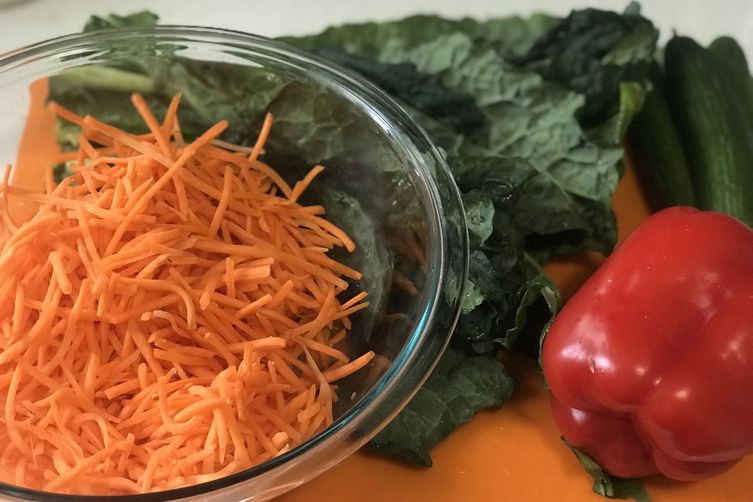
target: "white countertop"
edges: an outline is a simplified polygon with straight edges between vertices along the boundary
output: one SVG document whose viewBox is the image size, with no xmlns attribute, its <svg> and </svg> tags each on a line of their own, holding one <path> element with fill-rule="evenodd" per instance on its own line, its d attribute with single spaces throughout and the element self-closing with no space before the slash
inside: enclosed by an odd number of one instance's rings
<svg viewBox="0 0 753 502">
<path fill-rule="evenodd" d="M 563 15 L 573 8 L 588 6 L 616 10 L 622 9 L 629 3 L 625 0 L 377 0 L 190 0 L 0 0 L 0 53 L 52 37 L 80 31 L 89 15 L 114 13 L 125 14 L 147 8 L 159 14 L 162 23 L 200 25 L 233 29 L 271 36 L 317 32 L 329 25 L 350 22 L 392 19 L 418 13 L 435 13 L 450 17 L 472 16 L 481 18 L 541 11 Z M 644 14 L 659 27 L 665 40 L 674 30 L 707 43 L 718 35 L 727 34 L 736 37 L 748 54 L 753 55 L 753 2 L 746 0 L 646 0 L 642 2 Z"/>
</svg>

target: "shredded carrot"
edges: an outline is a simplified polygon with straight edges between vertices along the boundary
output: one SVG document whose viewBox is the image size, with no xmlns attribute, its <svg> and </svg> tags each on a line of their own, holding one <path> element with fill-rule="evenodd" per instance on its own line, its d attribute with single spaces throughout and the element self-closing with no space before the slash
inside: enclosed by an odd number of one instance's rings
<svg viewBox="0 0 753 502">
<path fill-rule="evenodd" d="M 217 138 L 229 124 L 221 120 L 192 142 L 184 141 L 177 116 L 180 96 L 173 98 L 161 123 L 137 93 L 131 101 L 150 132 L 134 135 L 52 103 L 49 110 L 82 128 L 78 152 L 61 156 L 74 174 L 55 184 L 48 173 L 46 193 L 32 193 L 9 186 L 8 170 L 0 186 L 0 481 L 67 494 L 112 495 L 160 491 L 216 479 L 268 460 L 299 445 L 333 423 L 333 403 L 338 399 L 334 383 L 371 363 L 373 351 L 352 358 L 336 346 L 348 334 L 351 315 L 368 306 L 366 292 L 348 293 L 348 279 L 359 279 L 360 273 L 327 256 L 335 246 L 352 251 L 356 245 L 344 231 L 325 219 L 323 206 L 302 206 L 298 200 L 324 168 L 318 165 L 292 187 L 270 166 L 260 160 L 272 127 L 272 115 L 267 115 L 253 148 L 235 146 Z M 28 222 L 14 222 L 8 212 L 8 195 L 39 208 Z"/>
<path fill-rule="evenodd" d="M 257 160 L 261 153 L 264 145 L 267 139 L 271 129 L 272 125 L 273 119 L 272 115 L 268 113 L 265 117 L 261 130 L 260 134 L 256 142 L 249 155 L 249 159 L 253 161 Z"/>
</svg>

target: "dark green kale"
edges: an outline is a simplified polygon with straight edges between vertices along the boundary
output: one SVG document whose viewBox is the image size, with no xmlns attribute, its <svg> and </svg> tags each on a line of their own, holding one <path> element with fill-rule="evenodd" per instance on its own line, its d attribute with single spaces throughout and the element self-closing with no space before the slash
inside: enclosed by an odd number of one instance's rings
<svg viewBox="0 0 753 502">
<path fill-rule="evenodd" d="M 587 128 L 600 126 L 618 112 L 621 84 L 631 81 L 642 82 L 646 79 L 648 67 L 653 60 L 658 33 L 652 23 L 641 16 L 639 6 L 633 2 L 623 14 L 593 9 L 574 11 L 539 38 L 527 52 L 511 59 L 517 64 L 536 71 L 548 80 L 560 83 L 585 97 L 585 103 L 578 113 L 581 123 Z"/>
<path fill-rule="evenodd" d="M 158 16 L 150 11 L 141 11 L 129 15 L 123 16 L 115 14 L 110 14 L 103 17 L 92 15 L 85 25 L 83 32 L 86 33 L 109 29 L 130 28 L 148 28 L 156 25 L 158 20 Z"/>
<path fill-rule="evenodd" d="M 576 456 L 581 465 L 589 474 L 593 479 L 594 483 L 592 488 L 595 493 L 608 498 L 619 499 L 632 499 L 638 502 L 652 502 L 642 483 L 639 479 L 627 479 L 615 477 L 604 471 L 600 465 L 580 450 L 562 438 L 562 440 L 571 450 Z"/>
<path fill-rule="evenodd" d="M 348 53 L 341 49 L 331 48 L 319 48 L 312 51 L 331 61 L 354 70 L 392 96 L 404 103 L 409 103 L 414 109 L 432 118 L 461 133 L 482 127 L 485 123 L 485 118 L 470 95 L 446 88 L 436 76 L 418 72 L 412 63 L 382 63 Z"/>
<path fill-rule="evenodd" d="M 514 387 L 514 380 L 507 373 L 503 365 L 491 354 L 469 355 L 457 349 L 449 347 L 430 378 L 413 399 L 391 424 L 395 424 L 386 429 L 369 445 L 375 451 L 396 455 L 410 462 L 431 467 L 430 450 L 460 425 L 470 420 L 478 409 L 501 406 L 511 397 Z"/>
</svg>

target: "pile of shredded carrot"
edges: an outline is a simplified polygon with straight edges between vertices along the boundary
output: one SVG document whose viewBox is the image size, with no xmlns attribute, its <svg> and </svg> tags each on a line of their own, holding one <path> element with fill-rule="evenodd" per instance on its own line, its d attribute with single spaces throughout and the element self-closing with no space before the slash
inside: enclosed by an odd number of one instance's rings
<svg viewBox="0 0 753 502">
<path fill-rule="evenodd" d="M 317 166 L 292 187 L 260 157 L 273 120 L 268 115 L 254 148 L 235 147 L 216 139 L 229 124 L 222 120 L 192 142 L 183 140 L 176 115 L 180 97 L 174 97 L 162 122 L 158 121 L 139 95 L 131 99 L 151 132 L 136 136 L 51 103 L 54 113 L 81 126 L 80 148 L 65 157 L 73 174 L 56 184 L 49 172 L 46 193 L 29 193 L 9 186 L 9 168 L 0 189 L 0 460 L 4 481 L 47 491 L 78 494 L 126 494 L 165 490 L 217 479 L 263 462 L 295 447 L 333 422 L 336 381 L 368 365 L 372 351 L 352 360 L 338 346 L 350 329 L 349 316 L 367 306 L 365 292 L 347 295 L 348 278 L 357 279 L 361 274 L 327 256 L 335 246 L 352 251 L 355 245 L 344 232 L 324 218 L 325 207 L 297 203 L 302 193 L 323 168 Z M 28 222 L 13 222 L 8 213 L 8 194 L 39 206 Z"/>
</svg>

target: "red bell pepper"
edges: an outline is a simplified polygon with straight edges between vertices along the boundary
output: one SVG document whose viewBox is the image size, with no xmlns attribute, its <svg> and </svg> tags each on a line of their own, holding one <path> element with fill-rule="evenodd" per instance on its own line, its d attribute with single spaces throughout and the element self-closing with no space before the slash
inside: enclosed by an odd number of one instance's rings
<svg viewBox="0 0 753 502">
<path fill-rule="evenodd" d="M 553 415 L 565 439 L 597 461 L 607 472 L 620 477 L 640 477 L 658 472 L 674 479 L 687 480 L 709 477 L 725 470 L 753 450 L 753 230 L 730 216 L 677 206 L 655 214 L 625 240 L 567 304 L 555 320 L 544 340 L 542 359 L 544 374 L 550 388 Z"/>
</svg>

